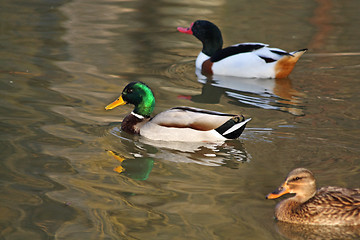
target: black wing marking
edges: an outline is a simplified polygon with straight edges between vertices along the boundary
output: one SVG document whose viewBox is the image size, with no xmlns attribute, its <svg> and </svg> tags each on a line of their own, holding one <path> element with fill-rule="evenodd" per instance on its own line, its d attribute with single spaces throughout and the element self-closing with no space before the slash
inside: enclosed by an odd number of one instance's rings
<svg viewBox="0 0 360 240">
<path fill-rule="evenodd" d="M 260 56 L 258 57 L 263 58 L 261 59 L 265 60 L 266 64 L 267 63 L 275 62 L 276 60 L 271 58 Z"/>
<path fill-rule="evenodd" d="M 189 111 L 197 113 L 210 114 L 210 115 L 227 116 L 237 116 L 233 114 L 224 113 L 213 111 L 202 109 L 195 108 L 182 106 L 180 107 L 175 107 L 170 109 L 176 109 L 185 111 Z"/>
<path fill-rule="evenodd" d="M 285 51 L 273 50 L 269 50 L 272 52 L 279 55 L 288 55 L 293 56 L 293 55 Z"/>
<path fill-rule="evenodd" d="M 221 60 L 227 57 L 241 53 L 250 52 L 251 52 L 267 46 L 264 44 L 240 44 L 232 46 L 216 51 L 212 57 L 211 55 L 210 61 L 212 62 L 216 62 Z"/>
<path fill-rule="evenodd" d="M 272 49 L 270 49 L 271 52 L 281 56 L 293 56 L 293 55 L 285 51 L 278 50 Z M 269 57 L 259 56 L 261 58 L 267 63 L 269 63 L 277 61 L 276 59 L 270 58 Z"/>
</svg>

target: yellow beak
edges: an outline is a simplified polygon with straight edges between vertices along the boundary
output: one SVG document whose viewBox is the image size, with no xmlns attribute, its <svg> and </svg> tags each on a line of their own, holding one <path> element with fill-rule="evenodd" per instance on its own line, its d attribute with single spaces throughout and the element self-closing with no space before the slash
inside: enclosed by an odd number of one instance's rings
<svg viewBox="0 0 360 240">
<path fill-rule="evenodd" d="M 122 96 L 121 96 L 113 102 L 106 106 L 105 109 L 107 110 L 112 109 L 118 106 L 125 105 L 127 102 L 123 100 Z"/>
</svg>

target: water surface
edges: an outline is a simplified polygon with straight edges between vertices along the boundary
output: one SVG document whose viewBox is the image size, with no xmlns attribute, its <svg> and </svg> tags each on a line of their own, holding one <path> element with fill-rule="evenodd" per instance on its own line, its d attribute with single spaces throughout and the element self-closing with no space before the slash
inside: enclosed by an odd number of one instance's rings
<svg viewBox="0 0 360 240">
<path fill-rule="evenodd" d="M 1 2 L 0 45 L 0 99 L 1 155 L 0 236 L 5 239 L 251 239 L 282 239 L 311 236 L 302 233 L 307 232 L 319 235 L 315 229 L 301 229 L 276 223 L 272 217 L 276 201 L 265 200 L 265 195 L 276 188 L 291 169 L 304 166 L 315 173 L 319 186 L 332 185 L 347 187 L 360 187 L 359 135 L 360 47 L 358 43 L 359 1 L 286 1 L 165 1 L 39 1 L 6 0 Z M 132 81 L 144 81 L 154 90 L 156 99 L 155 113 L 176 106 L 184 105 L 231 113 L 240 113 L 253 119 L 239 140 L 228 141 L 223 144 L 195 144 L 156 142 L 123 133 L 119 128 L 121 120 L 133 109 L 128 105 L 108 112 L 103 108 L 118 96 L 125 85 Z M 222 29 L 225 45 L 241 42 L 262 42 L 291 51 L 304 48 L 310 49 L 301 59 L 288 79 L 239 79 L 214 76 L 211 80 L 195 73 L 194 62 L 202 44 L 194 37 L 176 32 L 177 26 L 187 26 L 196 19 L 210 19 Z M 342 237 L 346 239 L 360 237 L 356 229 L 330 229 L 330 235 L 321 234 L 325 239 Z M 121 166 L 126 170 L 122 173 L 115 172 Z"/>
</svg>

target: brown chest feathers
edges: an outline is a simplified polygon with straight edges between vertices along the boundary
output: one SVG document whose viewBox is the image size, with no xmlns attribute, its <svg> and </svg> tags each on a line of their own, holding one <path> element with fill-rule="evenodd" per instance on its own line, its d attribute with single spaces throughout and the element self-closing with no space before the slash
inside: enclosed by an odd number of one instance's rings
<svg viewBox="0 0 360 240">
<path fill-rule="evenodd" d="M 123 120 L 121 125 L 121 129 L 125 132 L 132 134 L 140 134 L 140 129 L 144 124 L 150 120 L 150 118 L 139 118 L 132 114 L 128 114 Z"/>
</svg>

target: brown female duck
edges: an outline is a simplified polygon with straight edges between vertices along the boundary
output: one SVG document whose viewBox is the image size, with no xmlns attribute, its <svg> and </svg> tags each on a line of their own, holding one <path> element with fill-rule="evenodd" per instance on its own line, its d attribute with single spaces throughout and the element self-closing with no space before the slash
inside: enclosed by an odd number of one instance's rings
<svg viewBox="0 0 360 240">
<path fill-rule="evenodd" d="M 291 223 L 309 224 L 316 225 L 360 225 L 360 189 L 349 189 L 337 187 L 323 187 L 316 191 L 316 183 L 312 172 L 304 168 L 297 168 L 289 173 L 284 183 L 276 190 L 265 197 L 268 199 L 272 199 L 277 198 L 287 193 L 293 193 L 296 195 L 284 200 L 277 204 L 275 211 L 275 216 L 278 220 Z"/>
</svg>

